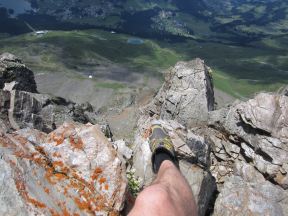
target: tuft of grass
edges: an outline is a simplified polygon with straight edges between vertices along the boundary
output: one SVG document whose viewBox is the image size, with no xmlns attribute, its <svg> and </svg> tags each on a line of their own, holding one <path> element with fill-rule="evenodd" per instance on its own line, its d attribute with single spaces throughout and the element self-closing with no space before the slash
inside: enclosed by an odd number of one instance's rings
<svg viewBox="0 0 288 216">
<path fill-rule="evenodd" d="M 96 88 L 106 88 L 116 90 L 121 89 L 126 87 L 126 85 L 122 83 L 118 83 L 114 82 L 115 83 L 107 82 L 97 82 L 95 85 Z"/>
<path fill-rule="evenodd" d="M 274 83 L 270 84 L 264 84 L 256 80 L 241 80 L 233 78 L 219 70 L 213 70 L 212 74 L 214 85 L 216 88 L 221 90 L 237 98 L 241 99 L 253 96 L 256 92 L 266 91 L 267 92 L 272 92 L 278 90 L 283 84 L 279 82 Z"/>
</svg>

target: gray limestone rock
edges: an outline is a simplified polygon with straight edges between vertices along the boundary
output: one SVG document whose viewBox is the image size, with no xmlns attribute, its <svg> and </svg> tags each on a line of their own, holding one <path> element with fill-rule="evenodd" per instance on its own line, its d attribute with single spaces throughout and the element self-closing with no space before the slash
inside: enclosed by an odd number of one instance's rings
<svg viewBox="0 0 288 216">
<path fill-rule="evenodd" d="M 288 139 L 288 109 L 287 111 L 288 103 L 288 99 L 286 96 L 273 94 L 262 93 L 257 95 L 254 99 L 250 100 L 245 103 L 239 104 L 239 107 L 236 108 L 240 116 L 242 121 L 246 124 L 251 126 L 251 127 L 269 134 L 276 138 L 283 139 Z"/>
<path fill-rule="evenodd" d="M 286 163 L 288 156 L 288 126 L 288 97 L 276 94 L 260 93 L 253 99 L 251 99 L 246 102 L 235 102 L 232 106 L 224 108 L 220 110 L 214 111 L 209 114 L 209 125 L 221 132 L 225 140 L 231 141 L 231 144 L 225 145 L 226 141 L 214 141 L 214 145 L 220 145 L 216 142 L 221 142 L 229 155 L 236 144 L 238 152 L 240 146 L 240 152 L 242 156 L 256 167 L 264 176 L 268 176 L 284 188 L 287 189 L 287 169 L 282 166 Z M 216 151 L 215 155 L 219 156 L 219 152 Z M 227 160 L 223 156 L 222 159 Z"/>
<path fill-rule="evenodd" d="M 25 127 L 34 128 L 46 132 L 50 132 L 58 126 L 62 124 L 66 121 L 74 121 L 82 123 L 95 123 L 95 115 L 91 109 L 86 107 L 88 105 L 79 105 L 74 103 L 58 97 L 54 97 L 47 95 L 13 90 L 9 92 L 7 91 L 0 90 L 0 109 L 1 111 L 0 115 L 1 119 L 6 121 L 9 127 L 14 129 L 27 128 Z M 89 116 L 86 114 L 90 114 Z"/>
<path fill-rule="evenodd" d="M 287 125 L 288 119 L 288 111 L 284 108 L 288 106 L 288 97 L 281 95 L 264 93 L 260 93 L 255 98 L 243 103 L 236 102 L 230 107 L 215 111 L 209 113 L 209 125 L 215 127 L 219 130 L 230 134 L 235 135 L 256 148 L 258 147 L 261 136 L 278 138 L 280 142 L 273 143 L 273 145 L 279 145 L 276 147 L 286 150 L 288 148 L 286 144 L 288 133 Z"/>
<path fill-rule="evenodd" d="M 215 216 L 238 215 L 236 216 L 245 215 L 251 215 L 255 216 L 266 215 L 276 216 L 287 215 L 287 191 L 282 190 L 280 187 L 274 185 L 267 181 L 260 183 L 249 183 L 245 181 L 239 176 L 232 176 L 225 181 L 224 186 L 219 195 L 216 201 L 213 215 Z"/>
<path fill-rule="evenodd" d="M 234 165 L 234 175 L 239 176 L 246 182 L 258 183 L 260 184 L 266 181 L 263 175 L 251 165 L 246 163 L 243 161 L 236 161 Z"/>
<path fill-rule="evenodd" d="M 0 215 L 95 215 L 117 215 L 122 210 L 125 198 L 127 183 L 124 164 L 117 154 L 112 145 L 101 131 L 100 127 L 89 124 L 85 125 L 72 123 L 65 123 L 56 130 L 47 135 L 36 130 L 30 129 L 23 129 L 14 133 L 1 136 L 0 141 L 0 210 Z"/>
<path fill-rule="evenodd" d="M 212 80 L 210 73 L 210 69 L 205 65 L 203 60 L 199 59 L 196 59 L 189 62 L 179 62 L 171 69 L 166 73 L 165 82 L 152 102 L 145 108 L 146 112 L 160 116 L 161 119 L 175 120 L 187 127 L 202 125 L 207 121 L 208 116 L 208 112 L 214 110 L 214 94 Z"/>
<path fill-rule="evenodd" d="M 181 160 L 179 163 L 180 170 L 188 181 L 189 184 L 193 192 L 198 208 L 198 216 L 205 215 L 205 214 L 209 206 L 211 198 L 216 189 L 216 186 L 215 181 L 210 172 L 205 171 L 198 166 L 196 165 L 191 164 L 185 160 Z"/>
<path fill-rule="evenodd" d="M 1 54 L 0 57 L 0 61 L 14 62 L 18 63 L 22 63 L 21 59 L 20 59 L 14 55 L 10 53 L 6 53 L 8 52 Z"/>
<path fill-rule="evenodd" d="M 31 92 L 35 93 L 37 92 L 37 88 L 33 72 L 26 67 L 18 58 L 13 55 L 8 53 L 3 53 L 5 54 L 0 55 L 0 88 L 3 89 L 5 85 L 5 83 L 10 83 L 14 81 L 15 83 L 13 89 L 16 90 Z"/>
</svg>

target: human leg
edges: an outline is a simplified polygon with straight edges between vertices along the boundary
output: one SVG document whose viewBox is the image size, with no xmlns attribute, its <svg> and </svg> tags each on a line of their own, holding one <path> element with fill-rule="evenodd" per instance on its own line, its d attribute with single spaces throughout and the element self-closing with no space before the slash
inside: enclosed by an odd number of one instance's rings
<svg viewBox="0 0 288 216">
<path fill-rule="evenodd" d="M 143 190 L 138 196 L 135 203 L 134 207 L 129 214 L 129 216 L 148 215 L 167 216 L 171 215 L 176 216 L 197 216 L 197 209 L 193 195 L 190 187 L 186 180 L 175 165 L 169 160 L 165 160 L 161 165 L 156 179 L 152 184 L 152 185 Z"/>
<path fill-rule="evenodd" d="M 173 145 L 169 137 L 159 125 L 156 127 L 152 128 L 152 134 L 150 138 L 150 146 L 153 153 L 152 160 L 154 172 L 157 172 L 157 176 L 152 185 L 143 190 L 137 197 L 134 207 L 128 216 L 149 215 L 163 215 L 167 216 L 171 215 L 184 216 L 197 215 L 197 209 L 191 188 L 188 183 L 175 164 L 175 154 Z"/>
</svg>

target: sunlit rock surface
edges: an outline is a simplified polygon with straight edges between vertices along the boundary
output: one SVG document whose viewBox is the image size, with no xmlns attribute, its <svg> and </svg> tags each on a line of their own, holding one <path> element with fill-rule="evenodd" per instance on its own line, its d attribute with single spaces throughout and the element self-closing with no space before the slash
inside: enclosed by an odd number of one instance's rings
<svg viewBox="0 0 288 216">
<path fill-rule="evenodd" d="M 267 93 L 261 93 L 246 102 L 236 102 L 231 106 L 210 113 L 209 124 L 211 128 L 205 132 L 210 138 L 212 145 L 212 164 L 210 169 L 218 184 L 220 194 L 216 200 L 214 215 L 288 215 L 288 175 L 288 166 L 287 162 L 288 154 L 288 126 L 288 98 L 285 94 Z"/>
<path fill-rule="evenodd" d="M 229 108 L 226 108 L 212 112 L 211 111 L 209 124 L 219 131 L 209 131 L 207 132 L 214 144 L 215 155 L 223 161 L 228 161 L 234 158 L 233 161 L 237 161 L 237 159 L 244 160 L 251 164 L 261 173 L 268 178 L 273 180 L 285 189 L 288 189 L 288 179 L 287 175 L 288 169 L 287 163 L 288 153 L 288 97 L 284 95 L 262 93 L 246 102 L 237 103 Z"/>
<path fill-rule="evenodd" d="M 276 186 L 271 183 L 267 181 L 260 183 L 250 183 L 246 182 L 241 178 L 237 176 L 232 176 L 225 182 L 224 187 L 217 199 L 215 206 L 214 215 L 218 216 L 235 215 L 239 216 L 254 215 L 264 215 L 279 216 L 286 215 L 282 210 L 286 208 L 287 213 L 287 192 L 283 191 L 280 187 Z"/>
<path fill-rule="evenodd" d="M 188 62 L 179 62 L 165 74 L 165 81 L 155 98 L 151 102 L 145 109 L 148 112 L 152 115 L 157 115 L 163 119 L 172 119 L 177 121 L 183 125 L 188 127 L 201 125 L 205 124 L 208 118 L 208 112 L 214 110 L 214 101 L 215 103 L 212 79 L 210 72 L 211 72 L 210 68 L 205 65 L 203 60 L 199 59 L 196 59 Z"/>
<path fill-rule="evenodd" d="M 111 144 L 103 134 L 99 126 L 94 126 L 89 124 L 85 125 L 73 123 L 66 123 L 48 135 L 33 129 L 24 129 L 11 134 L 2 135 L 0 138 L 0 180 L 1 184 L 0 189 L 0 214 L 4 215 L 117 215 L 123 207 L 127 182 L 125 174 L 125 168 Z"/>
</svg>

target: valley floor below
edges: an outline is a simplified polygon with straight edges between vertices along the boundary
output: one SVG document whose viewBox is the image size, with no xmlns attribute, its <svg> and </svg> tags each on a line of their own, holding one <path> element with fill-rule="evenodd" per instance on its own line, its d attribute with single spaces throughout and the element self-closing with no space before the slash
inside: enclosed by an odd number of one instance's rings
<svg viewBox="0 0 288 216">
<path fill-rule="evenodd" d="M 146 90 L 155 91 L 160 88 L 163 78 L 163 74 L 169 67 L 174 66 L 177 61 L 188 61 L 198 57 L 204 59 L 207 65 L 211 66 L 214 85 L 217 90 L 216 95 L 219 107 L 238 98 L 244 100 L 261 91 L 274 91 L 288 83 L 288 63 L 287 46 L 283 42 L 284 38 L 265 39 L 243 46 L 219 43 L 201 43 L 194 40 L 187 40 L 182 42 L 172 41 L 161 41 L 142 38 L 138 38 L 142 43 L 133 44 L 127 42 L 134 36 L 108 32 L 100 30 L 76 30 L 74 31 L 50 31 L 46 34 L 39 36 L 32 33 L 0 39 L 0 52 L 10 52 L 20 57 L 27 66 L 33 70 L 40 87 L 39 91 L 70 99 L 79 102 L 89 101 L 98 109 L 112 105 L 110 101 L 118 95 L 122 98 L 134 97 L 137 92 Z"/>
</svg>

